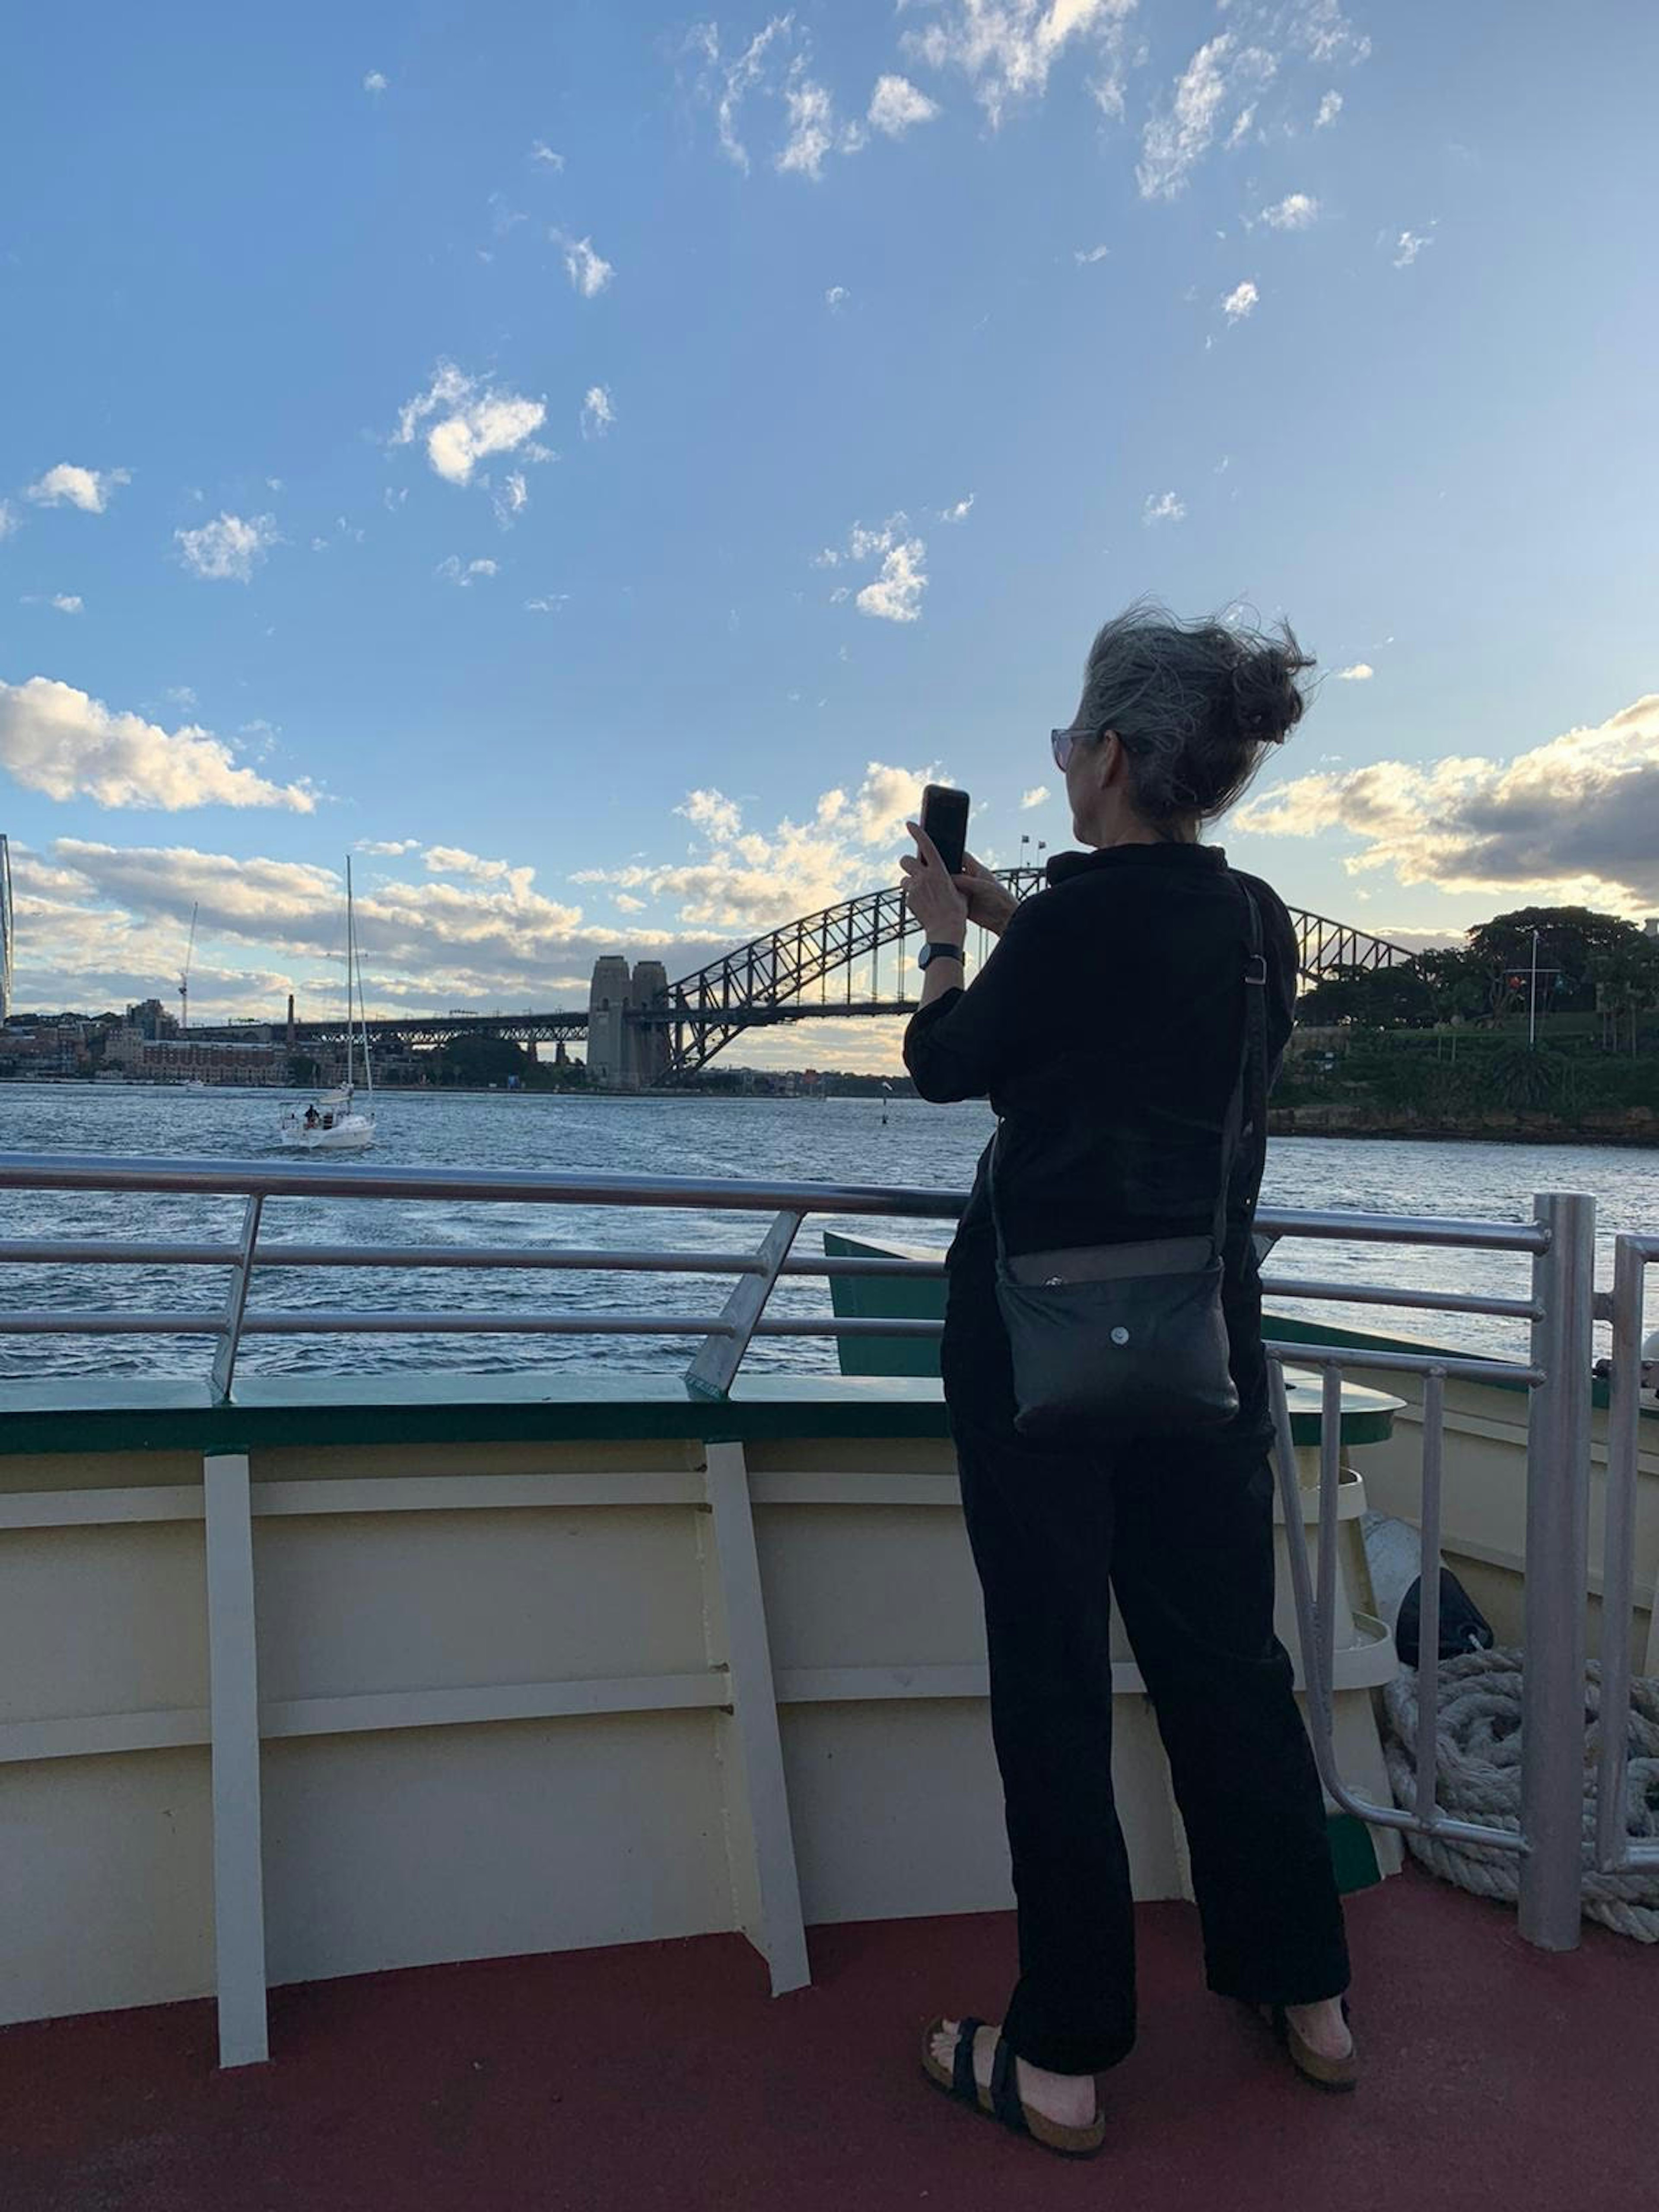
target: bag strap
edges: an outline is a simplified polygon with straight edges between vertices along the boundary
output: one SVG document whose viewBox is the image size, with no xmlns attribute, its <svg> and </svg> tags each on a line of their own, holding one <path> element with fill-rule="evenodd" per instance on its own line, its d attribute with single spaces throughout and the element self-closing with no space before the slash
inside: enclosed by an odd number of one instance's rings
<svg viewBox="0 0 1659 2212">
<path fill-rule="evenodd" d="M 1227 1209 L 1238 1148 L 1244 1135 L 1251 1137 L 1252 1165 L 1258 1154 L 1265 1160 L 1267 1044 L 1265 1001 L 1267 975 L 1259 906 L 1249 887 L 1234 871 L 1227 871 L 1245 903 L 1248 948 L 1243 973 L 1244 1016 L 1238 1066 L 1224 1122 L 1221 1166 L 1211 1233 L 1214 1257 L 1224 1258 Z M 1006 1252 L 996 1192 L 996 1166 L 1002 1131 L 1000 1119 L 985 1172 L 1000 1273 L 1006 1270 Z"/>
<path fill-rule="evenodd" d="M 1216 1257 L 1224 1256 L 1227 1210 L 1239 1146 L 1247 1135 L 1251 1140 L 1247 1169 L 1265 1157 L 1267 1044 L 1266 1012 L 1267 966 L 1258 901 L 1239 875 L 1228 871 L 1245 903 L 1248 950 L 1244 969 L 1244 1017 L 1238 1069 L 1224 1127 L 1221 1173 L 1212 1233 Z M 1254 1213 L 1254 1195 L 1247 1212 Z"/>
</svg>

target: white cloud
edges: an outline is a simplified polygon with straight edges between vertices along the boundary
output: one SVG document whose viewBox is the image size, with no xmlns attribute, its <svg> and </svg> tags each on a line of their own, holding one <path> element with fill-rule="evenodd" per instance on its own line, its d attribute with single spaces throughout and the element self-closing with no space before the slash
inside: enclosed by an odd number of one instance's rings
<svg viewBox="0 0 1659 2212">
<path fill-rule="evenodd" d="M 1184 501 L 1171 489 L 1160 495 L 1148 495 L 1144 505 L 1142 516 L 1143 525 L 1151 526 L 1164 521 L 1177 522 L 1186 518 L 1187 509 Z"/>
<path fill-rule="evenodd" d="M 1143 156 L 1136 174 L 1143 197 L 1171 197 L 1184 185 L 1188 173 L 1212 141 L 1226 92 L 1225 63 L 1236 42 L 1231 33 L 1223 33 L 1198 50 L 1176 85 L 1169 111 L 1152 117 L 1143 136 Z"/>
<path fill-rule="evenodd" d="M 200 902 L 200 938 L 253 946 L 277 967 L 224 972 L 226 1013 L 262 1002 L 279 1015 L 286 990 L 295 989 L 303 1013 L 337 1010 L 343 995 L 337 951 L 343 881 L 332 870 L 313 865 L 176 848 L 125 848 L 64 838 L 52 847 L 52 866 L 31 869 L 26 884 L 33 916 L 31 936 L 52 940 L 60 966 L 91 978 L 120 968 L 153 975 L 158 922 L 185 927 L 192 902 Z M 458 1003 L 584 1004 L 592 959 L 615 946 L 614 924 L 602 932 L 583 927 L 581 908 L 547 899 L 533 888 L 533 870 L 503 865 L 502 874 L 453 879 L 426 873 L 412 883 L 389 878 L 358 894 L 356 915 L 371 1011 L 431 1010 Z M 666 954 L 680 970 L 706 958 L 714 948 L 701 935 L 676 946 L 669 935 L 638 949 Z M 135 988 L 70 994 L 98 1005 L 142 994 Z"/>
<path fill-rule="evenodd" d="M 1329 90 L 1323 95 L 1315 121 L 1315 129 L 1329 127 L 1334 124 L 1344 105 L 1343 95 L 1335 90 Z"/>
<path fill-rule="evenodd" d="M 513 471 L 506 476 L 500 491 L 491 495 L 498 517 L 504 527 L 509 527 L 512 522 L 528 506 L 529 495 L 526 480 L 522 471 Z"/>
<path fill-rule="evenodd" d="M 751 164 L 747 150 L 737 136 L 737 118 L 746 96 L 767 75 L 769 53 L 776 43 L 787 43 L 792 33 L 793 18 L 787 15 L 775 16 L 751 40 L 743 53 L 724 68 L 717 104 L 717 128 L 721 149 L 734 164 L 747 174 Z M 714 24 L 703 24 L 695 28 L 691 37 L 711 65 L 719 62 L 718 30 Z"/>
<path fill-rule="evenodd" d="M 1591 904 L 1633 915 L 1653 913 L 1659 896 L 1659 695 L 1648 695 L 1595 727 L 1579 727 L 1508 759 L 1456 755 L 1426 763 L 1386 761 L 1341 774 L 1312 774 L 1254 797 L 1234 818 L 1237 829 L 1254 834 L 1306 837 L 1337 830 L 1360 840 L 1364 849 L 1344 862 L 1351 872 L 1389 868 L 1402 885 L 1431 882 L 1445 891 L 1531 896 L 1543 902 Z"/>
<path fill-rule="evenodd" d="M 383 841 L 359 840 L 355 848 L 359 852 L 374 856 L 399 856 L 420 849 L 422 841 L 411 838 L 402 840 Z"/>
<path fill-rule="evenodd" d="M 52 595 L 51 603 L 54 609 L 65 614 L 78 615 L 83 611 L 83 600 L 79 594 L 60 594 Z"/>
<path fill-rule="evenodd" d="M 829 288 L 824 294 L 825 305 L 832 313 L 838 313 L 849 297 L 847 287 L 837 284 Z M 3 529 L 0 527 L 0 535 L 3 535 Z"/>
<path fill-rule="evenodd" d="M 1403 269 L 1413 264 L 1424 249 L 1434 241 L 1430 236 L 1416 235 L 1405 229 L 1398 235 L 1393 265 L 1397 269 Z"/>
<path fill-rule="evenodd" d="M 21 527 L 21 520 L 7 501 L 0 498 L 0 541 Z"/>
<path fill-rule="evenodd" d="M 567 271 L 574 289 L 584 298 L 593 299 L 610 284 L 614 275 L 613 265 L 595 252 L 589 237 L 575 240 L 557 230 L 550 234 L 554 242 L 562 247 Z"/>
<path fill-rule="evenodd" d="M 868 106 L 867 119 L 872 126 L 895 138 L 914 125 L 932 119 L 940 112 L 938 104 L 921 93 L 905 76 L 888 74 L 878 77 Z"/>
<path fill-rule="evenodd" d="M 463 564 L 459 556 L 453 554 L 439 563 L 434 572 L 435 575 L 462 588 L 467 588 L 478 578 L 493 578 L 498 572 L 498 565 L 493 559 L 479 558 Z"/>
<path fill-rule="evenodd" d="M 227 513 L 195 530 L 178 530 L 173 533 L 184 563 L 198 577 L 205 580 L 250 581 L 253 569 L 271 547 L 283 542 L 273 516 L 264 515 L 246 519 Z"/>
<path fill-rule="evenodd" d="M 921 566 L 927 550 L 922 540 L 914 538 L 894 544 L 884 552 L 878 577 L 857 592 L 854 603 L 860 613 L 902 623 L 920 619 L 921 595 L 928 580 Z"/>
<path fill-rule="evenodd" d="M 647 902 L 629 893 L 619 890 L 614 894 L 613 902 L 619 911 L 631 915 L 645 911 Z"/>
<path fill-rule="evenodd" d="M 100 514 L 106 510 L 111 489 L 131 481 L 131 472 L 124 468 L 101 472 L 64 462 L 48 470 L 39 480 L 27 488 L 24 496 L 36 504 L 53 506 L 67 502 L 88 513 Z"/>
<path fill-rule="evenodd" d="M 1361 661 L 1335 672 L 1336 679 L 1346 681 L 1370 681 L 1374 676 L 1374 669 L 1370 664 Z"/>
<path fill-rule="evenodd" d="M 1236 322 L 1249 316 L 1258 303 L 1259 295 L 1257 286 L 1251 281 L 1246 280 L 1240 283 L 1221 302 L 1222 310 L 1230 322 Z"/>
<path fill-rule="evenodd" d="M 437 418 L 425 433 L 428 460 L 434 471 L 450 483 L 468 484 L 478 462 L 495 453 L 514 451 L 538 430 L 547 413 L 544 403 L 500 390 L 443 361 L 427 391 L 404 404 L 392 443 L 405 445 L 412 441 L 418 425 L 432 416 Z"/>
<path fill-rule="evenodd" d="M 828 546 L 812 558 L 815 568 L 835 568 L 842 562 L 863 564 L 879 560 L 880 565 L 875 578 L 854 593 L 850 586 L 838 586 L 830 595 L 832 605 L 854 598 L 859 611 L 872 617 L 906 623 L 920 619 L 921 596 L 929 581 L 922 568 L 927 550 L 924 540 L 908 532 L 908 517 L 900 511 L 878 528 L 854 523 L 848 534 L 845 551 Z M 974 502 L 972 494 L 939 518 L 950 520 L 963 520 Z"/>
<path fill-rule="evenodd" d="M 832 97 L 824 86 L 806 76 L 804 57 L 797 56 L 781 92 L 788 115 L 788 136 L 774 164 L 780 173 L 798 173 L 818 182 L 822 178 L 823 161 L 830 152 L 857 153 L 866 142 L 866 134 L 860 125 L 840 125 L 835 116 Z"/>
<path fill-rule="evenodd" d="M 717 789 L 694 789 L 673 811 L 687 819 L 713 840 L 729 841 L 737 838 L 741 831 L 741 811 L 738 803 L 724 796 Z"/>
<path fill-rule="evenodd" d="M 1320 210 L 1320 202 L 1315 198 L 1302 191 L 1288 195 L 1273 206 L 1263 208 L 1258 219 L 1273 228 L 1287 231 L 1305 229 L 1311 227 L 1317 219 Z"/>
<path fill-rule="evenodd" d="M 63 683 L 37 676 L 17 686 L 0 683 L 0 763 L 19 784 L 59 801 L 86 796 L 102 807 L 179 809 L 211 804 L 235 806 L 275 806 L 311 813 L 317 801 L 305 784 L 279 787 L 236 763 L 230 746 L 198 726 L 186 725 L 171 733 L 131 713 L 112 714 L 104 703 Z"/>
<path fill-rule="evenodd" d="M 533 143 L 529 157 L 532 161 L 550 166 L 556 173 L 562 171 L 565 166 L 564 156 L 549 147 L 544 141 L 538 140 Z"/>
<path fill-rule="evenodd" d="M 559 613 L 571 595 L 568 593 L 557 593 L 526 599 L 524 603 L 526 611 L 546 613 Z"/>
<path fill-rule="evenodd" d="M 362 88 L 372 95 L 378 96 L 387 89 L 388 81 L 385 75 L 378 70 L 371 70 L 362 79 Z"/>
<path fill-rule="evenodd" d="M 718 25 L 708 21 L 694 27 L 684 47 L 702 63 L 697 88 L 701 96 L 715 103 L 719 141 L 726 156 L 747 175 L 752 167 L 749 149 L 738 135 L 739 114 L 750 94 L 757 93 L 784 106 L 787 131 L 772 164 L 780 173 L 796 173 L 820 181 L 824 161 L 831 154 L 854 155 L 868 143 L 869 131 L 863 121 L 843 123 L 836 115 L 833 97 L 827 87 L 810 73 L 811 40 L 789 13 L 773 16 L 733 59 L 721 57 Z M 881 127 L 896 132 L 923 118 L 921 107 L 932 106 L 900 77 L 890 82 L 909 93 L 912 111 L 900 117 L 903 94 L 890 94 L 883 102 Z M 883 95 L 879 84 L 872 108 Z"/>
<path fill-rule="evenodd" d="M 435 844 L 426 848 L 422 856 L 428 873 L 452 876 L 483 883 L 507 883 L 521 893 L 527 893 L 536 874 L 533 867 L 513 865 L 504 860 L 483 858 L 464 848 Z"/>
<path fill-rule="evenodd" d="M 1094 265 L 1109 256 L 1111 249 L 1106 244 L 1099 244 L 1091 248 L 1074 250 L 1073 261 L 1079 265 Z"/>
<path fill-rule="evenodd" d="M 613 401 L 607 387 L 596 384 L 589 388 L 585 396 L 581 410 L 581 428 L 583 436 L 592 438 L 603 437 L 617 419 Z"/>
<path fill-rule="evenodd" d="M 1301 0 L 1301 4 L 1291 11 L 1287 27 L 1293 42 L 1317 64 L 1340 61 L 1357 65 L 1368 58 L 1372 49 L 1370 37 L 1358 32 L 1342 13 L 1339 0 Z"/>
<path fill-rule="evenodd" d="M 952 524 L 964 521 L 975 504 L 976 495 L 971 492 L 940 513 L 939 518 L 941 522 Z"/>
<path fill-rule="evenodd" d="M 1263 46 L 1241 43 L 1238 35 L 1228 31 L 1209 40 L 1195 52 L 1174 86 L 1167 105 L 1156 110 L 1145 125 L 1137 179 L 1144 198 L 1172 198 L 1183 189 L 1192 171 L 1214 142 L 1229 105 L 1236 100 L 1240 104 L 1226 142 L 1231 147 L 1239 144 L 1255 121 L 1255 107 L 1251 95 L 1270 84 L 1278 74 L 1278 57 Z"/>
<path fill-rule="evenodd" d="M 971 81 L 975 96 L 994 127 L 1000 124 L 1007 107 L 1026 99 L 1042 98 L 1054 65 L 1068 46 L 1090 46 L 1112 62 L 1122 51 L 1127 18 L 1133 13 L 1137 0 L 945 0 L 939 21 L 906 33 L 901 41 L 907 53 L 937 70 L 957 68 Z M 1117 81 L 1113 70 L 1105 82 L 1108 107 Z"/>
<path fill-rule="evenodd" d="M 1048 787 L 1040 785 L 1024 792 L 1020 798 L 1019 805 L 1022 811 L 1030 811 L 1044 804 L 1051 796 Z"/>
<path fill-rule="evenodd" d="M 787 817 L 765 836 L 746 829 L 740 805 L 716 788 L 702 788 L 690 793 L 676 811 L 696 830 L 708 848 L 685 861 L 665 864 L 635 862 L 623 867 L 583 869 L 575 878 L 676 902 L 682 925 L 734 933 L 763 929 L 839 901 L 891 875 L 891 853 L 903 840 L 903 823 L 916 813 L 924 784 L 944 780 L 937 765 L 914 769 L 872 761 L 856 793 L 835 788 L 820 795 L 805 823 Z"/>
</svg>

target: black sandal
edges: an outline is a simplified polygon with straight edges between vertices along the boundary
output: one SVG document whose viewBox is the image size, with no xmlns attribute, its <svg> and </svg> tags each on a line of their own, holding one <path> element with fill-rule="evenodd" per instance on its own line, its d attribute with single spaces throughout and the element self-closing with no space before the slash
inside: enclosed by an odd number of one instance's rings
<svg viewBox="0 0 1659 2212">
<path fill-rule="evenodd" d="M 1016 2134 L 1024 2135 L 1060 2155 L 1091 2159 L 1104 2148 L 1105 2121 L 1097 2091 L 1094 2119 L 1085 2127 L 1066 2127 L 1025 2106 L 1018 2091 L 1015 2057 L 1005 2038 L 999 2034 L 989 2091 L 981 2090 L 975 2079 L 974 2065 L 975 2040 L 982 2021 L 969 2015 L 958 2022 L 952 2067 L 948 2070 L 933 2057 L 933 2037 L 945 2032 L 943 2017 L 933 2021 L 923 2039 L 922 2063 L 928 2079 L 950 2095 L 994 2118 Z"/>
</svg>

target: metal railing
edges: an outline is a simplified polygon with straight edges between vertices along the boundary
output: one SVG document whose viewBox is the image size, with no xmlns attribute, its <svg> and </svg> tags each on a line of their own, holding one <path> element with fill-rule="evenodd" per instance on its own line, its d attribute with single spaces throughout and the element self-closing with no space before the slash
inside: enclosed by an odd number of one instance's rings
<svg viewBox="0 0 1659 2212">
<path fill-rule="evenodd" d="M 1630 1632 L 1633 1600 L 1635 1528 L 1643 1376 L 1643 1324 L 1646 1268 L 1659 1262 L 1659 1236 L 1622 1235 L 1615 1240 L 1613 1286 L 1607 1310 L 1613 1336 L 1608 1436 L 1600 1685 L 1600 1745 L 1597 1769 L 1596 1864 L 1602 1873 L 1624 1874 L 1659 1868 L 1659 1841 L 1636 1842 L 1630 1835 L 1626 1812 L 1632 1691 Z"/>
<path fill-rule="evenodd" d="M 1262 1208 L 1255 1228 L 1276 1238 L 1505 1252 L 1531 1259 L 1530 1296 L 1500 1297 L 1268 1273 L 1264 1295 L 1524 1320 L 1532 1326 L 1527 1361 L 1294 1342 L 1268 1342 L 1280 1490 L 1291 1535 L 1304 1522 L 1283 1371 L 1285 1361 L 1323 1372 L 1315 1570 L 1304 1542 L 1288 1545 L 1306 1681 L 1310 1733 L 1322 1784 L 1334 1804 L 1364 1821 L 1519 1854 L 1521 1933 L 1546 1948 L 1575 1946 L 1580 1921 L 1592 1322 L 1595 1313 L 1593 1201 L 1585 1196 L 1540 1195 L 1527 1223 Z M 947 1221 L 959 1215 L 967 1194 L 887 1187 L 677 1177 L 99 1158 L 0 1154 L 0 1188 L 240 1198 L 244 1218 L 235 1242 L 0 1239 L 0 1261 L 46 1264 L 137 1264 L 228 1269 L 230 1290 L 220 1305 L 185 1311 L 0 1310 L 0 1334 L 200 1334 L 214 1340 L 213 1382 L 221 1399 L 230 1395 L 239 1347 L 248 1335 L 510 1334 L 549 1336 L 646 1335 L 701 1340 L 684 1380 L 696 1395 L 726 1395 L 754 1338 L 938 1337 L 937 1320 L 776 1316 L 766 1310 L 781 1278 L 938 1278 L 943 1261 L 797 1255 L 792 1247 L 808 1217 Z M 1522 1803 L 1519 1832 L 1449 1819 L 1437 1809 L 1440 1547 L 1445 1382 L 1453 1378 L 1519 1384 L 1528 1392 Z M 1415 1810 L 1373 1804 L 1347 1787 L 1334 1750 L 1335 1577 L 1342 1370 L 1424 1376 L 1421 1637 Z M 509 1202 L 521 1206 L 678 1209 L 771 1217 L 757 1247 L 718 1250 L 477 1244 L 380 1244 L 269 1241 L 264 1233 L 266 1203 L 288 1198 Z M 533 1269 L 735 1277 L 723 1309 L 716 1314 L 262 1307 L 250 1297 L 255 1273 L 290 1267 Z M 1613 1465 L 1610 1471 L 1604 1711 L 1628 1705 L 1630 1619 L 1642 1269 L 1659 1256 L 1659 1238 L 1621 1238 L 1613 1309 L 1615 1340 Z M 1648 1863 L 1620 1833 L 1624 1731 L 1603 1729 L 1601 1852 L 1608 1865 Z"/>
<path fill-rule="evenodd" d="M 1464 1302 L 1454 1310 L 1507 1312 L 1531 1321 L 1530 1362 L 1455 1358 L 1445 1355 L 1269 1342 L 1279 1489 L 1291 1530 L 1301 1522 L 1300 1492 L 1282 1370 L 1285 1358 L 1323 1369 L 1318 1490 L 1316 1588 L 1304 1545 L 1289 1544 L 1291 1580 L 1306 1672 L 1310 1735 L 1323 1786 L 1337 1806 L 1368 1823 L 1520 1855 L 1519 1931 L 1540 1948 L 1575 1948 L 1582 1915 L 1583 1710 L 1595 1255 L 1594 1203 L 1587 1196 L 1540 1194 L 1529 1224 L 1372 1220 L 1362 1234 L 1382 1243 L 1447 1244 L 1530 1255 L 1533 1292 L 1528 1300 Z M 1445 1383 L 1453 1377 L 1522 1384 L 1528 1389 L 1522 1738 L 1525 1745 L 1519 1830 L 1450 1819 L 1437 1809 L 1441 1533 Z M 1341 1370 L 1351 1365 L 1424 1376 L 1419 1643 L 1417 1692 L 1416 1802 L 1412 1811 L 1373 1803 L 1349 1788 L 1338 1770 L 1334 1748 L 1334 1616 Z M 1267 1279 L 1263 1292 L 1306 1295 L 1301 1281 Z M 1320 1285 L 1361 1302 L 1369 1291 L 1346 1285 Z M 1322 1235 L 1302 1222 L 1288 1233 Z"/>
</svg>

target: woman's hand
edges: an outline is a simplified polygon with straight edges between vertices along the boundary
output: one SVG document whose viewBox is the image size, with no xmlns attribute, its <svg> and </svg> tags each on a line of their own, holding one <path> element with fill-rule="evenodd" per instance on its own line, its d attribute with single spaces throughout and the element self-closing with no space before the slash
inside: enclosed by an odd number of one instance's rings
<svg viewBox="0 0 1659 2212">
<path fill-rule="evenodd" d="M 963 870 L 953 880 L 966 897 L 968 920 L 1000 937 L 1019 902 L 1013 893 L 971 854 L 965 854 Z"/>
<path fill-rule="evenodd" d="M 946 871 L 933 840 L 913 821 L 906 825 L 915 841 L 918 854 L 902 856 L 898 864 L 906 879 L 903 887 L 906 902 L 929 941 L 964 945 L 970 903 L 960 884 L 967 878 L 953 878 Z"/>
</svg>

